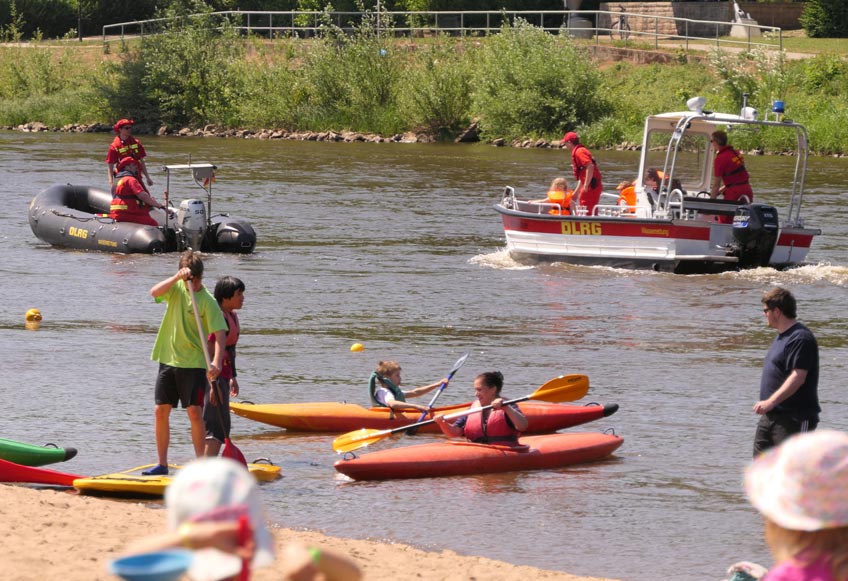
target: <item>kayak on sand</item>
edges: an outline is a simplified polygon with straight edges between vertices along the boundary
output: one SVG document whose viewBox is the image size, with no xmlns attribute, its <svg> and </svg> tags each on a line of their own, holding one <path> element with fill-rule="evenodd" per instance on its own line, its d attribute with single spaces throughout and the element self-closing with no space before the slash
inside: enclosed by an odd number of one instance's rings
<svg viewBox="0 0 848 581">
<path fill-rule="evenodd" d="M 353 403 L 320 402 L 281 404 L 259 404 L 230 402 L 230 410 L 237 415 L 256 421 L 293 431 L 322 432 L 346 432 L 362 428 L 384 430 L 410 425 L 418 421 L 421 412 L 414 410 L 400 414 L 391 414 L 389 409 L 376 407 L 368 408 Z M 618 410 L 618 404 L 601 405 L 594 403 L 582 406 L 533 401 L 526 401 L 517 404 L 529 420 L 528 434 L 549 433 L 610 416 Z M 455 405 L 433 408 L 434 415 L 441 415 L 466 409 L 472 404 L 463 403 Z M 438 427 L 432 424 L 421 427 L 420 433 L 440 433 Z"/>
<path fill-rule="evenodd" d="M 546 435 L 520 437 L 518 445 L 480 444 L 456 440 L 388 449 L 340 460 L 333 465 L 337 471 L 355 480 L 381 480 L 407 478 L 420 478 L 562 468 L 575 464 L 597 461 L 608 456 L 621 446 L 624 439 L 614 434 L 602 433 L 559 433 Z"/>
<path fill-rule="evenodd" d="M 67 461 L 76 456 L 77 452 L 76 448 L 60 448 L 53 444 L 47 444 L 41 446 L 0 438 L 0 459 L 6 460 L 17 464 L 29 466 L 42 466 L 48 464 Z"/>
<path fill-rule="evenodd" d="M 162 497 L 166 488 L 182 466 L 169 464 L 170 474 L 162 476 L 145 476 L 140 473 L 154 466 L 150 465 L 141 466 L 117 473 L 91 477 L 80 477 L 72 481 L 72 485 L 81 493 L 108 496 L 137 497 Z M 249 472 L 260 482 L 266 482 L 275 480 L 281 476 L 281 467 L 266 463 L 252 463 L 247 466 Z"/>
<path fill-rule="evenodd" d="M 61 472 L 43 468 L 23 465 L 0 459 L 0 482 L 44 484 L 58 486 L 72 486 L 74 479 L 82 477 L 79 475 Z"/>
</svg>

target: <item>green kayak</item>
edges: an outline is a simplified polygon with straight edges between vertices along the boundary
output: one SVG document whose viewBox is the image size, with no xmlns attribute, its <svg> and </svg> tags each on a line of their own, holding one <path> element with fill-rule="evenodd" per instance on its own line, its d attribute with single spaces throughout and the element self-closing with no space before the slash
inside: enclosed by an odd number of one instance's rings
<svg viewBox="0 0 848 581">
<path fill-rule="evenodd" d="M 66 461 L 74 457 L 77 453 L 76 448 L 60 448 L 53 444 L 47 444 L 40 446 L 0 438 L 0 459 L 26 466 L 40 466 L 53 463 Z"/>
</svg>

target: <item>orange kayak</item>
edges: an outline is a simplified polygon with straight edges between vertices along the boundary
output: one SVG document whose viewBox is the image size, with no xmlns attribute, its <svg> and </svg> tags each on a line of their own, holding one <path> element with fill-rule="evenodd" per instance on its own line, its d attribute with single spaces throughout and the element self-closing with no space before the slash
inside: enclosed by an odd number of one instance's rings
<svg viewBox="0 0 848 581">
<path fill-rule="evenodd" d="M 337 471 L 355 480 L 378 480 L 434 477 L 562 468 L 566 466 L 599 460 L 608 456 L 621 446 L 624 439 L 614 434 L 596 433 L 558 433 L 547 435 L 520 437 L 518 446 L 477 444 L 458 440 L 409 446 L 383 450 L 337 461 L 334 466 Z"/>
<path fill-rule="evenodd" d="M 367 408 L 353 403 L 320 402 L 285 404 L 255 404 L 230 402 L 230 410 L 235 414 L 256 421 L 293 431 L 320 432 L 346 432 L 363 428 L 385 430 L 416 423 L 421 413 L 415 410 L 391 417 L 388 408 Z M 529 425 L 527 432 L 531 434 L 547 433 L 582 424 L 611 415 L 619 409 L 617 404 L 602 405 L 592 404 L 581 406 L 532 401 L 527 401 L 517 404 L 528 419 Z M 451 406 L 434 408 L 435 416 L 460 411 L 469 408 L 470 402 Z M 421 426 L 420 433 L 439 433 L 438 427 L 434 424 Z"/>
</svg>

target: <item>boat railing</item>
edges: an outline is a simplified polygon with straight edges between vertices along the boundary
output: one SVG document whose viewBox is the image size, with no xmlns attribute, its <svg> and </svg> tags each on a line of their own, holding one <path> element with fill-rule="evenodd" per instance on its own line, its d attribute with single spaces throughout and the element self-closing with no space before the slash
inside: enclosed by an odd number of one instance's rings
<svg viewBox="0 0 848 581">
<path fill-rule="evenodd" d="M 642 205 L 631 206 L 615 204 L 600 204 L 595 206 L 593 212 L 593 216 L 604 217 L 648 218 L 651 218 L 651 211 L 649 207 Z"/>
</svg>

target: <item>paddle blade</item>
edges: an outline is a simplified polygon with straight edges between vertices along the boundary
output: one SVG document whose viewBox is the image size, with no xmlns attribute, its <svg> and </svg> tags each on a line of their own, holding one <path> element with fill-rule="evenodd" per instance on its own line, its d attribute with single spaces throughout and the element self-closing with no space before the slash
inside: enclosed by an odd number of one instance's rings
<svg viewBox="0 0 848 581">
<path fill-rule="evenodd" d="M 548 381 L 538 388 L 534 393 L 530 395 L 529 399 L 538 400 L 555 403 L 574 401 L 583 397 L 588 393 L 589 385 L 588 375 L 573 374 L 557 377 Z"/>
<path fill-rule="evenodd" d="M 229 438 L 225 438 L 224 446 L 222 453 L 222 457 L 231 459 L 247 467 L 247 463 L 246 459 L 242 453 L 232 442 Z"/>
<path fill-rule="evenodd" d="M 251 527 L 247 515 L 241 515 L 238 520 L 238 545 L 242 548 L 246 547 L 249 542 L 252 535 Z M 250 562 L 248 558 L 243 557 L 239 577 L 239 581 L 249 581 L 250 577 Z"/>
<path fill-rule="evenodd" d="M 456 372 L 463 366 L 470 354 L 465 353 L 457 360 L 452 368 L 448 374 L 448 379 L 451 379 Z"/>
<path fill-rule="evenodd" d="M 350 452 L 377 442 L 391 435 L 392 430 L 382 430 L 362 428 L 362 429 L 346 433 L 334 439 L 333 444 L 333 449 L 338 453 Z"/>
</svg>

